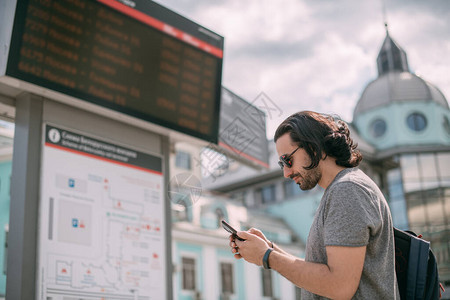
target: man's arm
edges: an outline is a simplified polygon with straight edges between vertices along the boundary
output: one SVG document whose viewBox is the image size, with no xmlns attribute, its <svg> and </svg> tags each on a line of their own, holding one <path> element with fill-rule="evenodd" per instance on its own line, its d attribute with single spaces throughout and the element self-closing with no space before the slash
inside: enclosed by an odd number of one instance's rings
<svg viewBox="0 0 450 300">
<path fill-rule="evenodd" d="M 354 247 L 326 246 L 328 260 L 328 264 L 323 264 L 308 262 L 281 251 L 273 251 L 269 257 L 269 264 L 272 269 L 278 272 L 296 285 L 313 293 L 333 299 L 350 299 L 355 293 L 359 285 L 365 258 L 366 247 Z M 258 265 L 262 265 L 262 260 L 265 252 L 268 248 L 267 242 L 256 236 L 243 231 L 237 234 L 247 240 L 243 242 L 239 241 L 234 241 L 240 253 L 235 255 L 236 258 L 243 258 L 247 261 Z"/>
</svg>

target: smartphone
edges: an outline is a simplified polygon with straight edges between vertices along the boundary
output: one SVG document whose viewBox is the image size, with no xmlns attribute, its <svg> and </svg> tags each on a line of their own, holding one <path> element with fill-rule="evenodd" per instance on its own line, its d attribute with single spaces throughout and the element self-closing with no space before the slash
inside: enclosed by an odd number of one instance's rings
<svg viewBox="0 0 450 300">
<path fill-rule="evenodd" d="M 229 224 L 224 220 L 222 220 L 222 227 L 228 232 L 233 235 L 233 237 L 241 241 L 245 241 L 246 240 L 242 238 L 237 235 L 237 231 Z"/>
</svg>

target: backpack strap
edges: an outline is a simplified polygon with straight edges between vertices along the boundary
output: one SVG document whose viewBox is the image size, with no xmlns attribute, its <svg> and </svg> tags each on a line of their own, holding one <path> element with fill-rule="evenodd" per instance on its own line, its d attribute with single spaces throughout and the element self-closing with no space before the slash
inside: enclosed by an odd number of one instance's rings
<svg viewBox="0 0 450 300">
<path fill-rule="evenodd" d="M 434 253 L 430 250 L 429 254 L 427 283 L 427 291 L 424 297 L 424 299 L 438 299 L 441 297 L 440 294 L 441 290 L 440 289 L 441 286 L 439 282 L 438 271 L 436 259 Z"/>
<path fill-rule="evenodd" d="M 426 277 L 428 264 L 428 260 L 430 245 L 428 241 L 422 240 L 415 237 L 411 235 L 411 244 L 410 249 L 408 266 L 407 287 L 406 293 L 407 299 L 422 299 L 425 293 L 425 290 L 427 278 Z"/>
</svg>

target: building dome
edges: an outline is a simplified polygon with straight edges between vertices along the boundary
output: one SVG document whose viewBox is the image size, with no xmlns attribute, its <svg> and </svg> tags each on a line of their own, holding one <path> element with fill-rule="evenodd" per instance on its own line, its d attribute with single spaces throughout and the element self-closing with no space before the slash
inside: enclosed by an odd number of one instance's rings
<svg viewBox="0 0 450 300">
<path fill-rule="evenodd" d="M 442 92 L 436 87 L 418 76 L 406 71 L 392 71 L 383 74 L 375 80 L 368 84 L 361 96 L 354 110 L 354 117 L 378 107 L 386 106 L 395 102 L 411 102 L 415 101 L 426 102 L 435 102 L 449 110 L 449 106 Z"/>
<path fill-rule="evenodd" d="M 390 36 L 386 29 L 386 36 L 377 58 L 378 77 L 366 86 L 353 112 L 353 123 L 360 136 L 377 149 L 377 156 L 391 155 L 419 149 L 426 149 L 439 145 L 446 147 L 450 145 L 450 112 L 449 105 L 443 93 L 435 86 L 418 76 L 410 72 L 406 53 Z"/>
<path fill-rule="evenodd" d="M 377 58 L 378 78 L 367 85 L 360 98 L 354 110 L 353 119 L 366 112 L 377 108 L 400 102 L 404 103 L 425 102 L 435 102 L 448 110 L 449 106 L 445 97 L 441 91 L 433 85 L 416 75 L 411 73 L 409 69 L 406 52 L 390 37 L 386 23 L 386 36 Z"/>
</svg>

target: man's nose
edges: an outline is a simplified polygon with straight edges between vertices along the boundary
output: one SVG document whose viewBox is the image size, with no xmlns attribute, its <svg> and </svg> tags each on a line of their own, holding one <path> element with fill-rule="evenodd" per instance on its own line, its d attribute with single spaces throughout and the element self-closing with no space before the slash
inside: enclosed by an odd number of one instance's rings
<svg viewBox="0 0 450 300">
<path fill-rule="evenodd" d="M 292 169 L 287 167 L 288 166 L 284 166 L 283 169 L 283 176 L 286 178 L 290 178 L 290 176 L 292 173 Z"/>
</svg>

